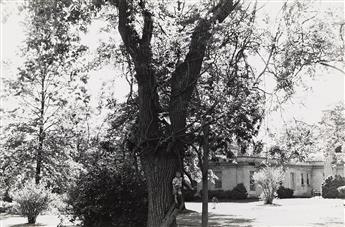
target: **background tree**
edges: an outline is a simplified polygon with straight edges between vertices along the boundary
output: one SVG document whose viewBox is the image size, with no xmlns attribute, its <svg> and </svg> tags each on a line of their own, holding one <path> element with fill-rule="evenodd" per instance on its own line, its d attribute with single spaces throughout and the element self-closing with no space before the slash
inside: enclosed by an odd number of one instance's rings
<svg viewBox="0 0 345 227">
<path fill-rule="evenodd" d="M 17 76 L 8 81 L 9 91 L 14 95 L 16 107 L 7 113 L 7 117 L 6 139 L 3 149 L 5 150 L 1 165 L 5 170 L 5 176 L 12 176 L 25 175 L 21 180 L 29 178 L 35 178 L 36 185 L 40 183 L 42 177 L 49 176 L 50 183 L 57 184 L 67 181 L 66 177 L 71 176 L 70 167 L 73 161 L 74 144 L 70 143 L 72 134 L 66 130 L 66 124 L 69 120 L 75 122 L 76 113 L 72 114 L 66 110 L 73 107 L 85 116 L 89 99 L 85 89 L 86 77 L 82 74 L 81 65 L 79 59 L 88 48 L 80 44 L 78 33 L 80 27 L 71 25 L 80 14 L 78 5 L 71 5 L 73 1 L 44 1 L 36 0 L 24 3 L 24 13 L 26 13 L 26 34 L 25 45 L 22 51 L 25 62 L 20 68 Z M 10 168 L 14 171 L 8 174 Z M 74 104 L 69 103 L 73 99 Z M 84 118 L 81 115 L 77 117 Z"/>
<path fill-rule="evenodd" d="M 318 141 L 319 135 L 319 130 L 317 125 L 309 125 L 303 122 L 297 121 L 291 123 L 286 129 L 284 129 L 281 135 L 273 135 L 274 145 L 269 149 L 268 154 L 269 158 L 277 159 L 281 165 L 285 166 L 287 164 L 291 161 L 304 161 L 311 156 L 319 151 Z"/>
<path fill-rule="evenodd" d="M 333 108 L 329 110 L 324 111 L 324 114 L 320 123 L 320 137 L 322 142 L 323 149 L 325 153 L 332 151 L 342 152 L 343 147 L 345 142 L 345 133 L 344 135 L 345 129 L 345 108 L 344 103 L 339 103 Z"/>
</svg>

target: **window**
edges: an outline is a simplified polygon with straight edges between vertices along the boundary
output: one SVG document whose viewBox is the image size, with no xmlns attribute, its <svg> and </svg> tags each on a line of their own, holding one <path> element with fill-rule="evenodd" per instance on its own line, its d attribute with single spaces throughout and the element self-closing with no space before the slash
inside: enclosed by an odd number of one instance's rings
<svg viewBox="0 0 345 227">
<path fill-rule="evenodd" d="M 307 172 L 307 185 L 310 185 L 309 180 L 309 174 Z"/>
<path fill-rule="evenodd" d="M 250 171 L 249 174 L 250 172 L 250 182 L 249 183 L 250 187 L 250 191 L 255 191 L 255 182 L 253 177 L 254 173 L 254 171 Z"/>
<path fill-rule="evenodd" d="M 214 171 L 214 173 L 217 177 L 219 179 L 215 179 L 215 188 L 218 189 L 222 188 L 222 171 Z"/>
<path fill-rule="evenodd" d="M 304 186 L 304 175 L 305 174 L 301 173 L 301 185 Z"/>
<path fill-rule="evenodd" d="M 293 189 L 295 188 L 295 175 L 292 171 L 290 174 L 290 188 Z"/>
</svg>

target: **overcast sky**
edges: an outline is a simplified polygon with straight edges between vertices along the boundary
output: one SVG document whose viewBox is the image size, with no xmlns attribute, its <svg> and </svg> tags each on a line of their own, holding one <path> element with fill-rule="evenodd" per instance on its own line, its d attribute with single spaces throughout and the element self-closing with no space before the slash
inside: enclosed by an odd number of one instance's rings
<svg viewBox="0 0 345 227">
<path fill-rule="evenodd" d="M 269 113 L 264 122 L 263 128 L 274 128 L 278 129 L 284 126 L 284 124 L 294 119 L 300 120 L 312 124 L 317 123 L 321 118 L 323 110 L 331 108 L 336 104 L 340 102 L 344 102 L 345 80 L 345 76 L 339 72 L 334 70 L 330 70 L 326 72 L 319 73 L 314 80 L 308 79 L 305 81 L 311 89 L 307 90 L 301 87 L 296 87 L 296 94 L 285 104 L 277 111 Z M 21 64 L 22 60 L 19 54 L 19 48 L 22 43 L 24 36 L 22 23 L 23 17 L 16 8 L 16 1 L 5 1 L 7 6 L 2 8 L 2 17 L 11 12 L 6 19 L 1 21 L 1 59 L 10 63 L 8 67 L 2 64 L 1 73 L 2 78 L 10 75 L 16 71 L 17 66 Z M 123 100 L 129 89 L 127 84 L 123 78 L 116 77 L 112 66 L 107 66 L 99 71 L 91 73 L 89 84 L 89 89 L 96 101 L 101 92 L 101 87 L 106 86 L 113 87 L 114 96 L 121 100 Z M 97 29 L 97 24 L 95 24 L 83 41 L 94 49 L 97 45 L 98 41 L 102 36 Z M 259 1 L 259 3 L 265 5 L 265 11 L 270 12 L 270 16 L 275 16 L 280 8 L 282 1 L 270 0 L 272 1 Z M 340 10 L 344 17 L 344 0 L 330 0 L 328 1 L 321 1 L 329 7 L 335 9 Z M 2 105 L 11 105 L 7 102 L 3 102 Z"/>
</svg>

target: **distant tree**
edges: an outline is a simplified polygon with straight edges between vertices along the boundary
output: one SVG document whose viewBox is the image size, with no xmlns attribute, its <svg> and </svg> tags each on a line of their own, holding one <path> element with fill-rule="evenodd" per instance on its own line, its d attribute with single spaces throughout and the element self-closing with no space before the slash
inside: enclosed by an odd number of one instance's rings
<svg viewBox="0 0 345 227">
<path fill-rule="evenodd" d="M 269 149 L 268 154 L 271 158 L 278 160 L 281 165 L 285 166 L 288 162 L 293 161 L 303 161 L 311 155 L 318 152 L 318 138 L 319 130 L 317 125 L 309 125 L 303 122 L 299 121 L 295 121 L 290 124 L 280 135 L 278 134 L 272 136 L 275 144 Z"/>
<path fill-rule="evenodd" d="M 336 152 L 336 149 L 340 150 L 344 149 L 345 141 L 345 107 L 344 103 L 339 103 L 333 108 L 329 110 L 324 111 L 322 119 L 320 123 L 320 145 L 325 155 Z"/>
</svg>

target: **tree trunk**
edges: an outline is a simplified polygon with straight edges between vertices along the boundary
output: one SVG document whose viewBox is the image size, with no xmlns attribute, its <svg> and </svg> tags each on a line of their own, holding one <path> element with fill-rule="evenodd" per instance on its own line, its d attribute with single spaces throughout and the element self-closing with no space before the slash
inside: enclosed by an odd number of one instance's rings
<svg viewBox="0 0 345 227">
<path fill-rule="evenodd" d="M 37 216 L 28 216 L 28 224 L 35 224 L 36 222 L 36 220 Z"/>
<path fill-rule="evenodd" d="M 172 190 L 172 180 L 175 174 L 178 165 L 178 161 L 176 157 L 172 154 L 164 154 L 160 151 L 160 155 L 149 154 L 141 158 L 146 178 L 148 191 L 148 216 L 147 227 L 155 227 L 166 226 L 164 225 L 170 221 L 164 223 L 164 219 L 170 218 L 166 216 L 173 205 L 174 207 L 174 202 Z M 176 221 L 172 220 L 167 226 L 171 227 L 176 226 Z"/>
<path fill-rule="evenodd" d="M 39 134 L 39 143 L 36 156 L 36 166 L 35 179 L 35 183 L 38 184 L 40 183 L 41 175 L 42 162 L 43 144 L 44 137 L 43 136 L 43 127 L 40 127 Z"/>
<path fill-rule="evenodd" d="M 40 183 L 41 175 L 42 164 L 43 154 L 44 133 L 44 124 L 45 104 L 45 76 L 43 76 L 41 82 L 41 96 L 40 105 L 41 103 L 40 110 L 40 122 L 38 140 L 39 140 L 37 152 L 36 157 L 36 166 L 35 179 L 35 183 L 38 184 Z"/>
<path fill-rule="evenodd" d="M 205 126 L 203 131 L 204 133 L 203 155 L 202 172 L 202 227 L 207 227 L 208 225 L 208 166 L 209 146 L 208 139 L 209 129 L 209 125 Z"/>
</svg>

